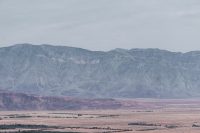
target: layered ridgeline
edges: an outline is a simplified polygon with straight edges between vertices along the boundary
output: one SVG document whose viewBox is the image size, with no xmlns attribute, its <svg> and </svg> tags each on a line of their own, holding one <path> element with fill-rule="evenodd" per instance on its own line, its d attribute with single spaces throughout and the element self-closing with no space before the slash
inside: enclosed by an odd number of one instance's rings
<svg viewBox="0 0 200 133">
<path fill-rule="evenodd" d="M 14 92 L 18 92 L 48 96 L 71 96 L 87 98 L 149 98 L 183 98 L 200 97 L 200 52 L 177 53 L 156 49 L 130 49 L 132 50 L 117 49 L 106 52 L 95 51 L 91 51 L 79 48 L 61 46 L 39 45 L 22 44 L 8 47 L 0 48 L 0 89 L 6 90 Z"/>
</svg>

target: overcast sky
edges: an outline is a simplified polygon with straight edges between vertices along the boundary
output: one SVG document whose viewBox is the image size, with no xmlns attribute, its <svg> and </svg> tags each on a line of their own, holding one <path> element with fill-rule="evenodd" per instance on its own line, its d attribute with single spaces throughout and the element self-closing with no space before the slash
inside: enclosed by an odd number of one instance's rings
<svg viewBox="0 0 200 133">
<path fill-rule="evenodd" d="M 105 51 L 116 48 L 124 48 L 128 49 L 133 48 L 157 48 L 175 51 L 180 51 L 184 52 L 194 50 L 200 50 L 200 0 L 0 0 L 0 46 L 6 46 L 14 44 L 22 43 L 45 44 L 62 45 L 78 47 L 94 50 L 105 50 Z"/>
</svg>

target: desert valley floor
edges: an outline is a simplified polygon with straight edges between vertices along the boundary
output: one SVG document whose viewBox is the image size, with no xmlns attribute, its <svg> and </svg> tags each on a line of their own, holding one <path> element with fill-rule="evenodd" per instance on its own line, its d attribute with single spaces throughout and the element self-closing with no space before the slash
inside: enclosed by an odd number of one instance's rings
<svg viewBox="0 0 200 133">
<path fill-rule="evenodd" d="M 136 100 L 145 105 L 147 104 L 154 103 L 151 107 L 145 108 L 133 108 L 110 110 L 111 109 L 103 110 L 66 110 L 58 111 L 60 110 L 52 111 L 0 111 L 0 132 L 39 132 L 49 133 L 50 132 L 64 132 L 69 133 L 73 132 L 84 133 L 114 133 L 118 132 L 129 133 L 200 133 L 200 111 L 199 100 L 166 100 L 162 100 L 162 102 L 157 100 Z M 159 103 L 159 106 L 156 105 Z"/>
</svg>

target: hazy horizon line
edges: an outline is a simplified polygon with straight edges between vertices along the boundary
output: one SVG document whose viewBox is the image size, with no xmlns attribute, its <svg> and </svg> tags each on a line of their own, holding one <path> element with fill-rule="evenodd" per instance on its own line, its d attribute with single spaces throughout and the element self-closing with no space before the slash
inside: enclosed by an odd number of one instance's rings
<svg viewBox="0 0 200 133">
<path fill-rule="evenodd" d="M 107 50 L 97 50 L 86 48 L 75 46 L 63 44 L 58 44 L 42 43 L 38 44 L 32 43 L 16 43 L 14 44 L 0 45 L 0 49 L 3 48 L 4 48 L 20 45 L 25 45 L 40 46 L 45 45 L 49 46 L 62 47 L 77 48 L 83 49 L 88 51 L 99 52 L 97 51 L 102 52 L 107 52 L 119 49 L 120 50 L 128 50 L 126 51 L 133 50 L 146 50 L 151 49 L 165 51 L 176 53 L 181 53 L 185 54 L 183 53 L 196 52 L 200 52 L 200 50 L 183 51 L 173 50 L 158 48 L 154 47 L 150 47 L 142 48 L 144 47 L 139 48 L 141 47 L 126 48 L 122 48 L 118 47 Z"/>
</svg>

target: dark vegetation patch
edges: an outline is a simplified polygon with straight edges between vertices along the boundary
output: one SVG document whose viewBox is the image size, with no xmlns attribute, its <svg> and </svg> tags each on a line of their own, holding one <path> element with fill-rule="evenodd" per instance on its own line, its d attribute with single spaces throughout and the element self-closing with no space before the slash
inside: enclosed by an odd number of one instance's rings
<svg viewBox="0 0 200 133">
<path fill-rule="evenodd" d="M 128 125 L 141 126 L 152 126 L 157 127 L 161 127 L 164 125 L 152 123 L 142 122 L 131 122 L 133 123 L 128 123 Z M 168 124 L 163 126 L 166 128 L 176 128 L 180 126 L 173 124 L 172 124 Z M 193 123 L 193 125 L 194 125 L 194 124 Z M 200 127 L 200 126 L 199 125 L 199 127 Z"/>
<path fill-rule="evenodd" d="M 8 133 L 81 133 L 79 132 L 65 132 L 53 131 L 49 131 L 37 130 L 33 130 L 23 131 L 17 130 L 19 131 L 9 132 L 5 132 Z"/>
<path fill-rule="evenodd" d="M 53 126 L 41 125 L 32 125 L 18 124 L 7 125 L 3 124 L 4 125 L 0 125 L 0 130 L 11 129 L 15 129 L 19 128 L 24 129 L 46 129 L 51 128 L 57 129 L 61 128 L 57 126 Z"/>
<path fill-rule="evenodd" d="M 6 118 L 29 118 L 33 117 L 33 116 L 21 114 L 9 114 L 11 115 L 6 115 L 5 119 Z"/>
<path fill-rule="evenodd" d="M 104 130 L 110 130 L 108 131 L 110 132 L 104 132 L 107 133 L 112 133 L 110 131 L 118 132 L 123 132 L 132 131 L 132 129 L 120 129 L 108 127 L 66 127 L 64 128 L 75 129 L 91 129 Z"/>
<path fill-rule="evenodd" d="M 161 124 L 148 123 L 144 122 L 131 122 L 133 123 L 128 123 L 128 125 L 141 126 L 161 126 Z"/>
<path fill-rule="evenodd" d="M 118 117 L 120 115 L 102 115 L 98 116 L 99 118 L 106 117 Z"/>
<path fill-rule="evenodd" d="M 136 129 L 136 131 L 146 131 L 155 130 L 170 129 L 178 128 L 180 126 L 173 124 L 167 124 L 165 125 L 152 123 L 142 122 L 131 122 L 133 123 L 128 123 L 128 125 L 139 126 L 137 127 L 142 127 L 144 128 Z"/>
<path fill-rule="evenodd" d="M 39 125 L 32 125 L 18 124 L 14 124 L 12 125 L 0 125 L 0 130 L 5 130 L 16 129 L 16 130 L 19 129 L 18 131 L 8 132 L 9 131 L 4 131 L 4 133 L 20 133 L 18 132 L 23 133 L 72 133 L 70 132 L 63 132 L 59 131 L 61 132 L 55 131 L 46 131 L 44 130 L 57 129 L 91 129 L 95 130 L 93 129 L 100 130 L 106 130 L 108 131 L 104 133 L 119 132 L 133 131 L 131 130 L 133 129 L 119 129 L 108 127 L 61 127 L 55 126 Z M 72 132 L 75 133 L 80 133 L 78 132 Z M 27 129 L 31 129 L 32 130 L 27 130 Z M 1 131 L 0 132 L 1 133 Z"/>
<path fill-rule="evenodd" d="M 67 117 L 63 116 L 37 116 L 35 117 L 42 118 L 74 118 L 75 119 L 79 117 L 76 116 L 70 116 L 72 117 L 68 116 Z"/>
<path fill-rule="evenodd" d="M 169 129 L 178 128 L 178 126 L 173 124 L 168 124 L 170 125 L 165 125 L 166 128 L 171 128 Z"/>
<path fill-rule="evenodd" d="M 159 128 L 145 128 L 143 129 L 138 129 L 135 131 L 150 131 L 155 130 L 159 130 Z"/>
<path fill-rule="evenodd" d="M 191 126 L 194 127 L 200 127 L 200 124 L 196 123 L 195 123 Z"/>
</svg>

